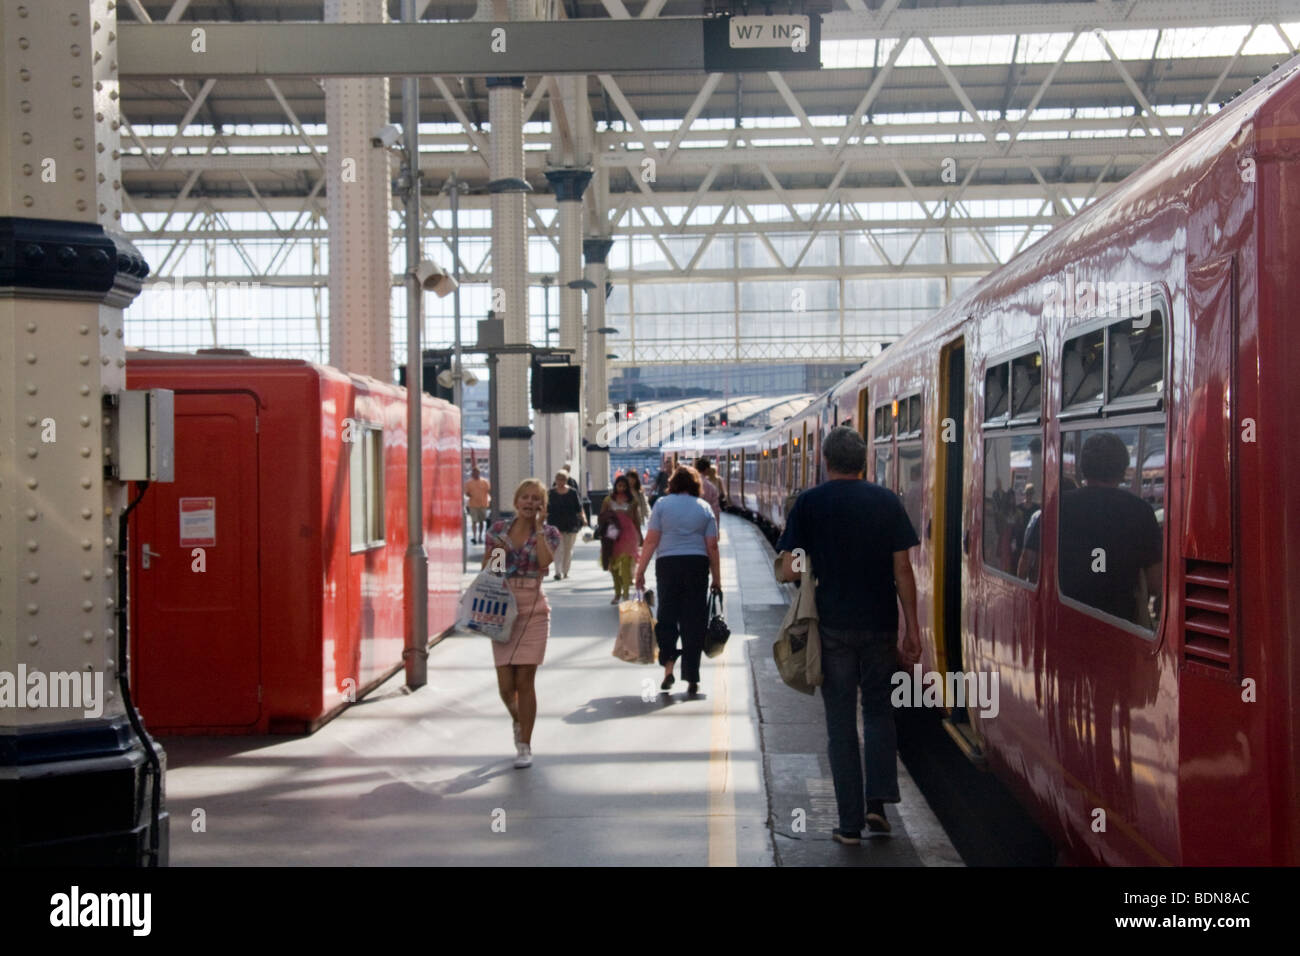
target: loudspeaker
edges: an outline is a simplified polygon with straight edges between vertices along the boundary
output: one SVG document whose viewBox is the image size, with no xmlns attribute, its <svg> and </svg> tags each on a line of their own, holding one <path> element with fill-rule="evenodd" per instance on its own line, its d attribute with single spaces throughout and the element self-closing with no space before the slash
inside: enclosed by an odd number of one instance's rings
<svg viewBox="0 0 1300 956">
<path fill-rule="evenodd" d="M 442 387 L 437 380 L 439 373 L 450 368 L 450 359 L 444 358 L 438 359 L 426 357 L 423 362 L 422 379 L 422 389 L 426 394 L 452 402 L 454 398 L 454 389 Z M 398 384 L 405 387 L 406 383 L 406 364 L 401 364 L 398 368 Z"/>
<path fill-rule="evenodd" d="M 533 362 L 532 367 L 531 394 L 533 410 L 542 413 L 553 413 L 576 412 L 580 411 L 581 375 L 581 366 L 565 364 L 544 364 Z"/>
</svg>

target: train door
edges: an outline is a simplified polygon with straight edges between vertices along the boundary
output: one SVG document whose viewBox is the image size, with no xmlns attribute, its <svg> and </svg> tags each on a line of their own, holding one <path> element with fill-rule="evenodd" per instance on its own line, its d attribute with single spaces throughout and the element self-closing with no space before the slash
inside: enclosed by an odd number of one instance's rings
<svg viewBox="0 0 1300 956">
<path fill-rule="evenodd" d="M 940 359 L 940 421 L 935 433 L 936 467 L 933 552 L 936 565 L 934 569 L 934 609 L 936 662 L 939 672 L 962 671 L 963 564 L 969 543 L 963 504 L 965 487 L 964 474 L 964 432 L 967 377 L 963 338 L 944 346 Z M 964 709 L 952 716 L 957 721 L 967 720 Z"/>
<path fill-rule="evenodd" d="M 257 723 L 261 714 L 257 400 L 248 393 L 177 393 L 175 399 L 175 482 L 151 485 L 131 520 L 132 666 L 137 705 L 151 729 L 207 729 L 248 727 Z"/>
<path fill-rule="evenodd" d="M 868 389 L 863 387 L 858 394 L 857 411 L 857 424 L 858 430 L 864 441 L 869 441 L 869 436 L 868 432 L 870 407 Z"/>
</svg>

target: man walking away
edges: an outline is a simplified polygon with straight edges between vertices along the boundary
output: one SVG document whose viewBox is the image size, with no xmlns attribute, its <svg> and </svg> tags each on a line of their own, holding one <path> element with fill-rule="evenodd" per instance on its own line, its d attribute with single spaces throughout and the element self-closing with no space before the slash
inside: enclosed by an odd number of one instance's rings
<svg viewBox="0 0 1300 956">
<path fill-rule="evenodd" d="M 831 834 L 837 843 L 858 845 L 864 824 L 874 833 L 890 832 L 883 804 L 899 802 L 894 714 L 891 705 L 891 678 L 902 658 L 909 666 L 920 660 L 916 586 L 907 550 L 920 542 L 896 493 L 860 478 L 866 459 L 866 443 L 850 426 L 833 428 L 822 445 L 828 480 L 798 495 L 776 548 L 782 557 L 779 576 L 782 581 L 798 580 L 793 551 L 799 549 L 808 557 L 815 576 L 824 681 L 822 687 L 829 742 L 829 756 L 841 825 Z M 860 690 L 864 733 L 860 760 L 855 710 Z M 906 630 L 900 653 L 898 649 L 898 605 L 901 599 Z"/>
</svg>

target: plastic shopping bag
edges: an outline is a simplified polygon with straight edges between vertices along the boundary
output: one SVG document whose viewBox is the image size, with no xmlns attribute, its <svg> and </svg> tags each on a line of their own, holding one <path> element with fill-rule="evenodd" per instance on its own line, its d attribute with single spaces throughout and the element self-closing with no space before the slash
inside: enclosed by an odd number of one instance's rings
<svg viewBox="0 0 1300 956">
<path fill-rule="evenodd" d="M 649 606 L 638 591 L 636 599 L 622 602 L 619 606 L 619 627 L 612 655 L 626 662 L 646 664 L 654 663 L 656 647 L 654 632 L 654 620 Z"/>
<path fill-rule="evenodd" d="M 503 576 L 485 570 L 480 572 L 461 597 L 456 624 L 457 628 L 488 637 L 500 643 L 507 643 L 510 639 L 512 626 L 517 615 L 516 601 Z"/>
</svg>

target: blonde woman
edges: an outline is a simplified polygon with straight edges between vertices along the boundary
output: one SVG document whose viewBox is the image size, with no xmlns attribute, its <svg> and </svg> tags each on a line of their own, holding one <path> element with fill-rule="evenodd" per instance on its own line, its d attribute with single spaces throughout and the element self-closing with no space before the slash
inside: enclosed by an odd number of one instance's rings
<svg viewBox="0 0 1300 956">
<path fill-rule="evenodd" d="M 517 486 L 514 496 L 515 518 L 495 521 L 486 533 L 483 567 L 487 567 L 495 558 L 505 570 L 507 585 L 513 591 L 518 611 L 509 642 L 492 644 L 500 695 L 512 718 L 517 752 L 514 766 L 520 770 L 532 765 L 531 737 L 537 714 L 535 674 L 543 660 L 549 632 L 550 607 L 540 586 L 560 544 L 561 533 L 546 522 L 547 487 L 537 478 L 527 478 Z"/>
</svg>

